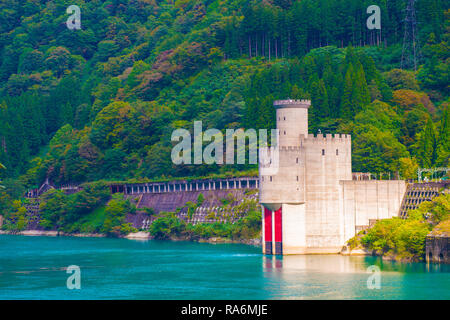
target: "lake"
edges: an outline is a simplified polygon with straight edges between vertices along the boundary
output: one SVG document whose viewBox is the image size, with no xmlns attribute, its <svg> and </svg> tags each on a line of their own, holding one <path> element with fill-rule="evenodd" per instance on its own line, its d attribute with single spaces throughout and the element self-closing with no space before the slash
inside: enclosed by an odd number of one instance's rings
<svg viewBox="0 0 450 320">
<path fill-rule="evenodd" d="M 450 299 L 450 266 L 421 263 L 405 263 L 387 262 L 375 257 L 354 257 L 335 255 L 288 256 L 283 257 L 263 256 L 259 248 L 240 244 L 218 244 L 160 241 L 136 241 L 124 239 L 60 237 L 36 237 L 0 235 L 0 299 Z M 66 273 L 66 268 L 71 265 L 79 266 L 81 272 L 80 281 L 81 289 L 68 290 L 66 283 L 71 274 Z M 379 274 L 368 273 L 368 269 L 380 270 Z"/>
</svg>

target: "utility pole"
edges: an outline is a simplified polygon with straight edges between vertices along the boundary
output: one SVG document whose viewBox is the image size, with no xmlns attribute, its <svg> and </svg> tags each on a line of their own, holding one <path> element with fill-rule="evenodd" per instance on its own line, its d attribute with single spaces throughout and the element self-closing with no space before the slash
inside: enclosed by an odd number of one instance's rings
<svg viewBox="0 0 450 320">
<path fill-rule="evenodd" d="M 404 34 L 402 56 L 401 65 L 401 69 L 415 68 L 414 69 L 416 72 L 418 62 L 420 59 L 420 49 L 418 41 L 417 24 L 415 5 L 416 0 L 407 0 L 406 16 L 404 22 Z"/>
</svg>

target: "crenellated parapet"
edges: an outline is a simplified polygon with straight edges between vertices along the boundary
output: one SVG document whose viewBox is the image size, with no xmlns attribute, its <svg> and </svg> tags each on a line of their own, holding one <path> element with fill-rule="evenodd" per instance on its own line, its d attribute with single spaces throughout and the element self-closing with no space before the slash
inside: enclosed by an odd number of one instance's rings
<svg viewBox="0 0 450 320">
<path fill-rule="evenodd" d="M 280 147 L 279 150 L 285 152 L 299 152 L 305 149 L 303 147 L 293 146 L 282 146 L 284 147 Z"/>
<path fill-rule="evenodd" d="M 341 180 L 351 179 L 351 136 L 346 134 L 318 134 L 316 135 L 310 134 L 307 136 L 300 136 L 300 146 L 305 149 L 305 161 L 307 168 L 307 176 L 308 185 L 311 187 L 316 184 L 326 184 L 335 185 Z"/>
<path fill-rule="evenodd" d="M 309 134 L 305 137 L 304 135 L 300 135 L 300 141 L 307 144 L 308 143 L 314 144 L 323 143 L 332 143 L 330 144 L 339 143 L 351 143 L 351 135 L 347 134 L 319 134 L 315 135 L 313 134 Z"/>
<path fill-rule="evenodd" d="M 278 100 L 274 101 L 273 105 L 277 108 L 280 107 L 291 107 L 289 106 L 298 107 L 309 108 L 311 104 L 311 102 L 310 100 L 302 99 L 287 99 L 283 100 Z"/>
<path fill-rule="evenodd" d="M 299 164 L 304 164 L 305 149 L 304 147 L 290 146 L 275 148 L 277 147 L 271 147 L 261 148 L 259 153 L 260 158 L 259 165 L 260 169 L 271 168 L 282 168 L 287 171 L 291 173 L 295 171 Z M 263 171 L 262 174 L 268 174 Z M 291 167 L 294 166 L 294 168 Z"/>
</svg>

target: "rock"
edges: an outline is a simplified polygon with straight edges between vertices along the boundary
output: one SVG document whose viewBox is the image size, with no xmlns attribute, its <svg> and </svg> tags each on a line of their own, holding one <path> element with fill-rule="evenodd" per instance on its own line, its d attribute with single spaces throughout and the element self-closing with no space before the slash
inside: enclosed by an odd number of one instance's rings
<svg viewBox="0 0 450 320">
<path fill-rule="evenodd" d="M 125 236 L 125 238 L 133 240 L 148 240 L 152 238 L 150 234 L 151 233 L 145 232 L 137 232 L 135 233 L 129 233 L 129 234 Z"/>
<path fill-rule="evenodd" d="M 35 230 L 25 230 L 20 232 L 17 234 L 28 236 L 59 236 L 58 231 L 53 231 Z"/>
<path fill-rule="evenodd" d="M 359 248 L 350 249 L 350 247 L 348 246 L 344 246 L 341 251 L 340 254 L 342 255 L 349 256 L 368 255 L 372 255 L 372 253 L 367 250 L 363 248 Z"/>
</svg>

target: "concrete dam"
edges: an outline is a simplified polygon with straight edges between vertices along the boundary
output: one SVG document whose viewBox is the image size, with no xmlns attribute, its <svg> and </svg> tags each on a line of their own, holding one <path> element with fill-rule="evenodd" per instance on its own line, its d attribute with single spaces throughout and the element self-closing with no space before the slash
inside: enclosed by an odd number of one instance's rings
<svg viewBox="0 0 450 320">
<path fill-rule="evenodd" d="M 193 224 L 205 222 L 210 223 L 220 221 L 235 221 L 244 214 L 242 204 L 249 201 L 256 203 L 260 200 L 260 177 L 241 177 L 237 178 L 182 180 L 163 182 L 135 183 L 127 183 L 113 184 L 109 186 L 111 193 L 122 193 L 136 205 L 138 212 L 133 215 L 128 215 L 127 222 L 131 222 L 138 229 L 147 229 L 154 219 L 156 214 L 163 212 L 175 212 L 178 217 Z M 405 188 L 403 181 L 393 180 L 371 180 L 371 175 L 364 173 L 351 173 L 351 180 L 340 181 L 339 188 L 342 197 L 340 201 L 346 221 L 345 228 L 347 237 L 371 226 L 378 220 L 393 216 L 407 217 L 408 210 L 416 209 L 422 202 L 431 200 L 443 192 L 449 192 L 450 181 L 418 183 L 407 183 Z M 27 228 L 31 230 L 40 230 L 40 195 L 51 189 L 58 189 L 70 194 L 80 191 L 81 187 L 68 185 L 56 188 L 46 180 L 40 188 L 28 191 L 25 196 L 28 200 L 26 204 L 27 214 L 30 221 Z M 274 218 L 280 219 L 281 207 L 277 209 L 270 220 L 268 210 L 263 207 L 262 220 L 263 238 L 269 239 L 270 235 L 269 230 L 275 232 L 274 228 L 266 227 L 270 225 L 275 226 Z M 293 221 L 293 226 L 285 226 L 284 231 L 293 229 L 294 235 L 307 226 L 303 223 Z M 283 226 L 278 223 L 282 239 Z M 189 213 L 189 204 L 193 204 L 191 213 Z M 329 221 L 324 219 L 323 224 Z M 199 204 L 199 198 L 203 198 Z"/>
<path fill-rule="evenodd" d="M 307 196 L 317 213 L 310 217 L 295 211 L 296 206 L 293 198 L 287 203 L 268 208 L 262 203 L 262 227 L 263 251 L 267 254 L 289 254 L 289 245 L 294 241 L 302 241 L 301 237 L 314 240 L 320 245 L 320 228 L 324 228 L 333 235 L 332 230 L 343 230 L 343 244 L 358 232 L 371 226 L 378 220 L 394 216 L 407 217 L 407 211 L 418 207 L 422 202 L 431 200 L 443 192 L 448 192 L 449 182 L 406 183 L 400 180 L 371 180 L 371 175 L 363 173 L 349 173 L 350 180 L 341 180 L 336 187 L 337 193 L 330 195 L 331 189 L 325 185 L 316 187 L 322 191 L 316 200 L 314 196 L 315 190 L 306 184 Z M 184 180 L 142 183 L 118 183 L 109 186 L 111 193 L 121 193 L 136 205 L 138 213 L 128 215 L 127 221 L 139 229 L 147 229 L 155 219 L 155 215 L 161 212 L 175 212 L 180 219 L 193 224 L 229 221 L 234 222 L 246 214 L 245 204 L 255 205 L 270 196 L 281 196 L 277 193 L 261 194 L 261 181 L 271 182 L 269 177 L 240 177 L 238 178 Z M 54 188 L 47 180 L 41 187 L 30 191 L 25 195 L 29 200 L 26 205 L 27 215 L 31 218 L 27 229 L 38 230 L 42 229 L 39 225 L 40 215 L 39 211 L 40 195 Z M 64 186 L 57 188 L 69 194 L 82 190 L 77 186 Z M 289 186 L 289 176 L 295 176 L 296 171 L 291 170 L 280 185 Z M 294 198 L 296 191 L 284 190 L 283 196 Z M 336 219 L 335 214 L 340 214 L 343 220 Z M 272 182 L 276 182 L 278 177 L 272 177 Z M 307 230 L 313 227 L 316 233 Z M 337 244 L 335 249 L 343 247 Z M 297 164 L 295 157 L 292 162 Z M 322 209 L 326 213 L 319 213 Z"/>
</svg>

